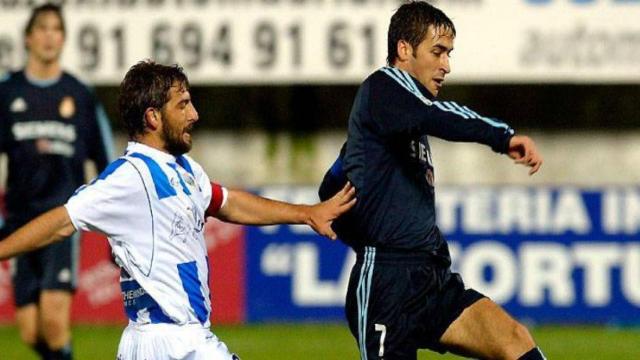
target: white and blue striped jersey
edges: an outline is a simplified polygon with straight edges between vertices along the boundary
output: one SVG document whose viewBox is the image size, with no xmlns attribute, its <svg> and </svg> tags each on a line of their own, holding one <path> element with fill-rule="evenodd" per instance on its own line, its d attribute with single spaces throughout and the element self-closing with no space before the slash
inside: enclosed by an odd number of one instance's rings
<svg viewBox="0 0 640 360">
<path fill-rule="evenodd" d="M 124 155 L 112 163 L 90 184 L 81 188 L 70 198 L 65 206 L 76 229 L 102 233 L 107 236 L 117 263 L 121 268 L 121 286 L 125 310 L 131 322 L 141 324 L 153 323 L 198 324 L 208 328 L 211 309 L 207 250 L 204 238 L 205 214 L 213 214 L 223 206 L 226 199 L 226 189 L 216 184 L 212 184 L 200 165 L 186 155 L 176 157 L 140 143 L 130 142 Z"/>
</svg>

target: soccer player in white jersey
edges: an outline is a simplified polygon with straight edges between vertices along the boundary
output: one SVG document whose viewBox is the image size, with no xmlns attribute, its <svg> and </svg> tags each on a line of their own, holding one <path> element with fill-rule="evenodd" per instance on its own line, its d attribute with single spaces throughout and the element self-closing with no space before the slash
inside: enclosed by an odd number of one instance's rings
<svg viewBox="0 0 640 360">
<path fill-rule="evenodd" d="M 125 155 L 109 165 L 92 183 L 77 190 L 67 203 L 38 217 L 0 242 L 0 260 L 44 246 L 69 236 L 77 230 L 97 231 L 107 236 L 117 263 L 121 268 L 121 285 L 125 310 L 130 322 L 123 334 L 118 351 L 118 359 L 197 359 L 230 360 L 238 358 L 209 330 L 211 308 L 207 251 L 203 235 L 204 222 L 209 215 L 228 222 L 256 225 L 283 223 L 305 223 L 321 235 L 336 238 L 331 226 L 332 221 L 355 204 L 354 190 L 349 183 L 333 198 L 313 206 L 295 205 L 263 198 L 246 192 L 228 189 L 212 182 L 199 164 L 185 154 L 192 148 L 192 128 L 198 120 L 198 114 L 190 99 L 188 79 L 179 66 L 165 66 L 149 61 L 143 61 L 133 66 L 125 76 L 120 89 L 120 114 L 131 137 Z"/>
</svg>

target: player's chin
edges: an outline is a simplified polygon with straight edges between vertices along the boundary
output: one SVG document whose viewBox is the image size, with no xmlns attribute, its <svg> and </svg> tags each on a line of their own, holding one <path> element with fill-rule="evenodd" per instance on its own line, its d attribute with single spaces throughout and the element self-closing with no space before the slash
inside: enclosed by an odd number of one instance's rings
<svg viewBox="0 0 640 360">
<path fill-rule="evenodd" d="M 430 86 L 427 88 L 431 94 L 435 97 L 437 97 L 439 93 L 440 89 L 440 86 L 434 85 L 432 86 Z"/>
<path fill-rule="evenodd" d="M 183 143 L 183 147 L 186 151 L 184 152 L 187 152 L 191 150 L 192 146 L 192 139 L 190 135 L 189 136 L 187 140 L 186 138 L 184 142 Z"/>
</svg>

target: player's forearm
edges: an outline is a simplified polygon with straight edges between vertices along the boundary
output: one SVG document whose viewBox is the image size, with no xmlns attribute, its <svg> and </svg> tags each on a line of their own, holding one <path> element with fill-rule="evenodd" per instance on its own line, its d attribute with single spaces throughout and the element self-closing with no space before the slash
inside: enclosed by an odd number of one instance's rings
<svg viewBox="0 0 640 360">
<path fill-rule="evenodd" d="M 71 235 L 75 230 L 67 211 L 62 205 L 36 218 L 16 231 L 0 242 L 0 260 L 8 259 L 22 253 L 38 249 L 56 241 L 60 240 Z"/>
<path fill-rule="evenodd" d="M 309 211 L 310 206 L 306 205 L 296 205 L 274 200 L 263 198 L 247 192 L 235 190 L 229 190 L 227 201 L 224 207 L 220 210 L 216 216 L 224 221 L 248 225 L 268 225 L 285 223 L 294 224 L 303 224 L 308 223 L 310 218 Z"/>
<path fill-rule="evenodd" d="M 449 141 L 464 142 L 476 142 L 490 146 L 495 151 L 501 153 L 506 153 L 510 137 L 514 135 L 514 130 L 507 124 L 495 119 L 485 117 L 478 114 L 470 109 L 456 105 L 434 105 L 425 109 L 425 116 L 421 119 L 420 126 L 422 133 L 432 135 Z"/>
</svg>

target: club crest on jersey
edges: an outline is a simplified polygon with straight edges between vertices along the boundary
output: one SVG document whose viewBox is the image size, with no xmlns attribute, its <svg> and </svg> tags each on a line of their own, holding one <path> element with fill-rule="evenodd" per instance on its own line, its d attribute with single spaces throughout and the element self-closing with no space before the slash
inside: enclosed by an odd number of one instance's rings
<svg viewBox="0 0 640 360">
<path fill-rule="evenodd" d="M 190 185 L 191 187 L 195 187 L 195 182 L 192 176 L 186 173 L 185 178 L 186 183 Z"/>
<path fill-rule="evenodd" d="M 27 109 L 27 104 L 25 100 L 21 97 L 17 97 L 19 98 L 14 99 L 10 106 L 10 111 L 14 113 L 25 112 Z"/>
<path fill-rule="evenodd" d="M 70 118 L 75 114 L 76 110 L 75 101 L 73 97 L 69 96 L 66 96 L 62 98 L 62 99 L 59 106 L 59 113 L 62 118 L 66 118 L 66 119 Z"/>
</svg>

